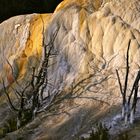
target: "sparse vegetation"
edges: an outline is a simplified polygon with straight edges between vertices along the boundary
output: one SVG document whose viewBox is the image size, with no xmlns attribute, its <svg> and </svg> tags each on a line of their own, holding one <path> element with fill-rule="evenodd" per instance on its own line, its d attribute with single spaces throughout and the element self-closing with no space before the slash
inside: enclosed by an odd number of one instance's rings
<svg viewBox="0 0 140 140">
<path fill-rule="evenodd" d="M 109 129 L 104 125 L 101 123 L 100 123 L 96 125 L 95 130 L 92 130 L 92 133 L 91 133 L 89 138 L 81 138 L 81 140 L 109 140 L 109 132 L 108 134 Z"/>
<path fill-rule="evenodd" d="M 120 134 L 118 137 L 118 140 L 129 140 L 128 135 L 127 133 L 122 133 L 124 134 Z"/>
<path fill-rule="evenodd" d="M 42 108 L 44 100 L 46 100 L 47 98 L 44 99 L 43 97 L 44 89 L 48 86 L 47 71 L 48 67 L 50 66 L 49 61 L 50 57 L 52 57 L 56 55 L 56 54 L 53 50 L 53 45 L 55 38 L 57 34 L 57 31 L 56 31 L 53 36 L 48 45 L 45 45 L 43 37 L 43 54 L 41 63 L 39 68 L 36 72 L 36 70 L 33 66 L 32 72 L 31 81 L 28 81 L 24 87 L 15 79 L 14 78 L 16 86 L 17 84 L 18 89 L 11 87 L 13 86 L 10 87 L 14 94 L 16 95 L 18 102 L 15 104 L 11 98 L 9 94 L 8 88 L 6 87 L 5 82 L 3 77 L 2 79 L 3 87 L 5 95 L 7 96 L 8 102 L 11 108 L 15 113 L 16 116 L 13 118 L 7 121 L 6 125 L 4 127 L 4 134 L 7 133 L 14 131 L 20 128 L 25 125 L 30 121 L 35 118 L 36 115 L 38 111 L 41 112 L 40 109 L 41 108 Z M 11 68 L 11 70 L 13 73 L 13 69 L 8 60 L 7 61 L 7 62 Z M 50 98 L 50 96 L 48 93 L 48 98 Z M 43 32 L 44 34 L 44 29 Z"/>
<path fill-rule="evenodd" d="M 11 118 L 5 122 L 2 128 L 0 128 L 0 138 L 4 137 L 6 134 L 14 131 L 17 130 L 17 121 L 15 117 L 13 117 Z"/>
<path fill-rule="evenodd" d="M 93 131 L 91 132 L 89 138 L 85 138 L 83 137 L 79 139 L 81 140 L 112 140 L 109 133 L 109 129 L 104 125 L 102 123 L 98 123 L 95 127 L 95 130 L 91 130 Z M 129 133 L 125 132 L 123 133 L 122 133 L 115 137 L 115 140 L 129 140 L 128 134 Z"/>
</svg>

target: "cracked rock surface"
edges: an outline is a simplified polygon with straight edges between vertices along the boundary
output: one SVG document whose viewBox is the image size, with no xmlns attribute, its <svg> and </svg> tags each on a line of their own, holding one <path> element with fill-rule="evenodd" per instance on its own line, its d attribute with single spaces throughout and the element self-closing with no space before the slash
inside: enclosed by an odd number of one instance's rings
<svg viewBox="0 0 140 140">
<path fill-rule="evenodd" d="M 57 56 L 51 59 L 51 64 L 55 64 L 48 69 L 48 79 L 55 89 L 62 91 L 62 95 L 58 97 L 63 99 L 60 103 L 54 104 L 54 108 L 47 114 L 42 114 L 38 115 L 37 119 L 32 122 L 22 130 L 23 138 L 25 134 L 27 139 L 34 140 L 74 140 L 83 134 L 89 131 L 95 123 L 109 116 L 113 117 L 120 107 L 121 100 L 115 69 L 119 70 L 122 82 L 125 76 L 126 53 L 129 41 L 131 40 L 129 56 L 130 54 L 130 72 L 131 70 L 129 85 L 131 86 L 136 73 L 140 66 L 140 11 L 140 4 L 139 0 L 102 0 L 98 1 L 88 0 L 65 0 L 59 4 L 54 13 L 39 15 L 38 14 L 26 15 L 14 17 L 0 24 L 0 61 L 0 75 L 4 77 L 8 86 L 14 85 L 16 79 L 22 82 L 28 79 L 31 74 L 31 67 L 39 65 L 42 53 L 42 41 L 45 37 L 45 44 L 48 44 L 56 31 L 58 32 L 53 44 L 55 52 L 57 52 Z M 50 87 L 45 90 L 44 96 L 54 92 L 54 88 Z M 12 73 L 7 61 L 12 65 L 13 69 L 13 73 Z M 16 132 L 7 137 L 18 136 Z M 32 134 L 26 131 L 26 128 L 32 131 Z"/>
</svg>

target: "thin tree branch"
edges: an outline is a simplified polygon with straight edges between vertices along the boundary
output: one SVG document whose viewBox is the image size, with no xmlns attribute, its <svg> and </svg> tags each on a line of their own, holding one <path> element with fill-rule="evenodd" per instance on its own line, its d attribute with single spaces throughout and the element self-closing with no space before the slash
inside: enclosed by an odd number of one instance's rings
<svg viewBox="0 0 140 140">
<path fill-rule="evenodd" d="M 127 52 L 126 65 L 126 73 L 124 85 L 124 93 L 123 91 L 124 97 L 126 97 L 126 94 L 128 83 L 129 69 L 129 52 L 131 41 L 132 40 L 129 40 L 128 45 Z M 125 99 L 125 100 L 126 100 L 127 99 Z"/>
<path fill-rule="evenodd" d="M 122 96 L 124 96 L 122 86 L 119 74 L 118 70 L 116 68 L 116 72 L 119 85 L 120 91 Z"/>
<path fill-rule="evenodd" d="M 4 79 L 2 79 L 3 89 L 4 87 L 4 92 L 6 95 L 8 99 L 9 103 L 11 107 L 14 111 L 19 111 L 13 104 L 10 98 L 6 88 L 5 85 Z"/>
</svg>

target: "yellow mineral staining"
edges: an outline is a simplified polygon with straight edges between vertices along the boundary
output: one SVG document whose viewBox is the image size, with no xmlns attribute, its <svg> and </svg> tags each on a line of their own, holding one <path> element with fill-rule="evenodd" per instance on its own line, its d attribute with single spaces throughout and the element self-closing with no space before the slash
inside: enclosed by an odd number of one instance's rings
<svg viewBox="0 0 140 140">
<path fill-rule="evenodd" d="M 90 11 L 91 10 L 92 12 L 92 10 L 96 11 L 99 10 L 102 5 L 108 2 L 112 1 L 114 0 L 62 0 L 64 1 L 60 3 L 57 7 L 55 11 L 56 12 L 65 8 L 66 7 L 72 6 L 73 5 L 77 5 Z"/>
<path fill-rule="evenodd" d="M 36 56 L 38 59 L 39 60 L 41 56 L 42 50 L 42 46 L 43 48 L 42 44 L 44 33 L 42 32 L 45 32 L 47 25 L 49 22 L 51 15 L 47 14 L 41 14 L 39 15 L 34 15 L 34 16 L 30 21 L 29 31 L 29 35 L 26 42 L 25 47 L 25 48 L 20 55 L 19 57 L 18 55 L 17 61 L 19 68 L 20 73 L 19 78 L 24 77 L 25 73 L 27 73 L 28 67 L 33 67 L 33 66 L 30 62 L 30 66 L 28 66 L 28 61 L 29 57 L 34 56 Z"/>
<path fill-rule="evenodd" d="M 26 44 L 27 45 L 25 49 L 25 53 L 28 57 L 29 56 L 33 54 L 38 55 L 38 57 L 41 53 L 42 49 L 43 31 L 44 29 L 44 32 L 47 26 L 46 23 L 47 23 L 49 18 L 47 17 L 50 17 L 46 14 L 47 15 L 43 14 L 45 15 L 36 15 L 32 20 L 30 24 L 30 35 Z"/>
<path fill-rule="evenodd" d="M 50 59 L 50 66 L 46 73 L 50 83 L 54 87 L 49 90 L 54 92 L 58 90 L 64 93 L 73 93 L 72 97 L 88 97 L 84 98 L 74 99 L 74 103 L 71 104 L 79 105 L 84 108 L 90 107 L 93 109 L 94 104 L 98 104 L 93 100 L 88 100 L 92 98 L 102 101 L 110 105 L 109 109 L 112 105 L 116 105 L 120 102 L 118 94 L 118 83 L 117 83 L 115 70 L 119 68 L 120 78 L 123 79 L 125 75 L 126 57 L 126 53 L 129 41 L 131 40 L 129 56 L 130 70 L 132 75 L 130 81 L 132 76 L 134 77 L 140 65 L 140 31 L 139 13 L 140 13 L 136 7 L 139 5 L 139 0 L 65 0 L 61 3 L 60 3 L 53 14 L 36 14 L 25 16 L 19 16 L 0 25 L 0 30 L 2 35 L 0 39 L 0 58 L 3 59 L 3 54 L 7 57 L 13 68 L 14 75 L 5 60 L 2 62 L 6 63 L 1 70 L 6 76 L 8 83 L 13 84 L 15 75 L 21 83 L 25 83 L 23 79 L 26 81 L 31 77 L 32 71 L 32 66 L 39 66 L 40 58 L 42 53 L 43 39 L 44 37 L 46 45 L 50 41 L 58 29 L 57 35 L 53 43 L 57 56 Z M 51 117 L 51 123 L 48 123 L 48 118 L 45 125 L 48 124 L 48 128 L 54 128 L 54 126 L 61 126 L 64 122 L 62 115 L 60 121 L 52 121 Z M 99 114 L 104 111 L 105 106 L 104 105 Z M 103 83 L 99 83 L 106 78 L 106 79 Z M 47 92 L 45 92 L 45 96 L 48 97 Z M 44 135 L 48 134 L 52 135 L 52 133 L 45 133 Z M 86 77 L 86 82 L 82 80 Z M 64 131 L 60 131 L 62 136 Z M 67 108 L 64 102 L 65 110 Z M 14 33 L 13 31 L 13 27 L 15 27 Z M 68 125 L 69 121 L 65 124 Z M 95 114 L 93 110 L 91 112 Z M 73 111 L 72 114 L 76 114 Z M 69 117 L 71 116 L 67 115 L 65 116 Z M 78 113 L 79 109 L 77 109 Z"/>
<path fill-rule="evenodd" d="M 57 7 L 55 11 L 56 12 L 66 7 L 73 6 L 73 5 L 77 5 L 81 7 L 85 8 L 90 5 L 91 7 L 95 7 L 93 5 L 93 0 L 64 0 L 64 1 L 60 3 Z"/>
<path fill-rule="evenodd" d="M 36 66 L 39 61 L 42 54 L 43 40 L 44 33 L 51 18 L 51 14 L 34 14 L 32 15 L 28 15 L 15 17 L 10 19 L 9 22 L 5 22 L 1 24 L 1 28 L 0 29 L 2 33 L 1 39 L 0 42 L 0 57 L 4 60 L 0 62 L 0 63 L 4 63 L 2 72 L 0 70 L 0 75 L 4 76 L 6 81 L 10 84 L 14 83 L 15 78 L 23 78 L 29 71 L 29 67 L 31 70 L 31 67 Z M 35 57 L 34 59 L 30 60 L 31 57 Z M 6 62 L 9 61 L 9 64 Z M 31 61 L 33 62 L 28 62 Z"/>
<path fill-rule="evenodd" d="M 53 34 L 55 30 L 59 28 L 58 33 L 56 39 L 54 43 L 56 49 L 62 50 L 61 54 L 69 60 L 69 64 L 65 64 L 65 59 L 64 62 L 64 67 L 67 67 L 67 65 L 73 65 L 76 73 L 87 73 L 89 61 L 92 61 L 93 58 L 100 59 L 100 62 L 103 62 L 103 58 L 109 60 L 115 55 L 121 55 L 115 59 L 113 66 L 118 64 L 119 65 L 118 61 L 124 61 L 124 57 L 127 46 L 129 39 L 132 40 L 131 44 L 132 48 L 130 49 L 131 53 L 130 58 L 132 63 L 134 61 L 138 63 L 136 55 L 140 53 L 137 50 L 140 43 L 140 36 L 139 31 L 135 30 L 134 26 L 137 22 L 136 29 L 140 23 L 137 23 L 138 18 L 132 18 L 139 14 L 134 9 L 139 0 L 132 1 L 125 4 L 133 10 L 128 10 L 124 4 L 120 4 L 127 0 L 121 0 L 117 1 L 113 0 L 65 0 L 58 5 L 54 13 L 55 14 L 34 14 L 31 16 L 27 16 L 17 17 L 18 21 L 15 24 L 15 19 L 10 21 L 14 25 L 14 29 L 13 33 L 9 32 L 10 38 L 13 34 L 16 39 L 7 38 L 12 41 L 10 48 L 6 50 L 8 59 L 16 64 L 16 71 L 18 68 L 18 77 L 22 78 L 30 71 L 33 66 L 37 66 L 41 56 L 42 52 L 43 38 L 46 38 L 47 42 Z M 128 20 L 129 15 L 126 11 L 128 11 L 132 14 L 130 14 L 133 17 Z M 133 26 L 130 25 L 130 20 L 134 22 Z M 66 78 L 73 77 L 68 75 Z M 10 31 L 10 24 L 8 24 Z M 117 9 L 118 5 L 120 10 Z M 46 30 L 46 32 L 43 36 L 43 34 Z M 124 20 L 122 18 L 123 16 L 125 20 Z M 128 23 L 124 22 L 129 21 Z M 55 60 L 56 62 L 59 60 Z"/>
<path fill-rule="evenodd" d="M 81 29 L 81 26 L 85 20 L 88 16 L 87 10 L 86 12 L 85 9 L 81 9 L 79 14 L 80 26 Z"/>
</svg>

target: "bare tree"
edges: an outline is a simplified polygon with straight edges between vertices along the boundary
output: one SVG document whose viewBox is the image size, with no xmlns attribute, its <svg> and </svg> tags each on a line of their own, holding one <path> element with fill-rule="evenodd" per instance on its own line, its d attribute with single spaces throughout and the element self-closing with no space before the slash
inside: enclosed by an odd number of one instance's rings
<svg viewBox="0 0 140 140">
<path fill-rule="evenodd" d="M 131 122 L 129 123 L 133 123 L 134 119 L 134 115 L 136 110 L 137 101 L 138 97 L 138 92 L 140 77 L 140 71 L 139 69 L 135 79 L 131 90 L 129 94 L 128 92 L 128 88 L 129 76 L 130 71 L 129 60 L 129 52 L 130 48 L 131 40 L 129 40 L 127 51 L 126 58 L 126 72 L 125 77 L 124 86 L 122 85 L 119 74 L 119 72 L 116 68 L 116 73 L 119 85 L 121 96 L 122 94 L 122 118 L 124 118 L 125 122 L 126 123 Z"/>
<path fill-rule="evenodd" d="M 43 99 L 44 101 L 43 96 L 44 90 L 48 85 L 48 67 L 50 66 L 49 63 L 50 58 L 58 54 L 54 53 L 54 42 L 58 32 L 58 30 L 56 30 L 56 31 L 52 37 L 50 41 L 46 46 L 44 42 L 44 37 L 43 40 L 43 52 L 42 61 L 36 76 L 35 75 L 35 69 L 33 69 L 33 73 L 31 82 L 32 90 L 32 97 L 33 95 L 32 104 L 32 109 L 31 109 L 34 117 L 38 109 L 42 103 Z M 40 96 L 41 98 L 41 99 L 39 98 Z"/>
<path fill-rule="evenodd" d="M 29 86 L 29 84 L 27 84 L 23 89 L 22 87 L 22 91 L 19 91 L 13 88 L 12 88 L 15 94 L 18 95 L 19 99 L 18 97 L 19 100 L 18 101 L 19 107 L 16 107 L 18 106 L 14 104 L 10 96 L 9 95 L 7 88 L 6 88 L 4 80 L 2 79 L 3 86 L 4 92 L 6 95 L 8 99 L 9 104 L 11 108 L 15 113 L 16 111 L 17 117 L 17 129 L 21 127 L 23 124 L 23 120 L 25 116 L 25 112 L 29 111 L 30 110 L 26 108 L 26 101 L 24 100 L 28 100 L 25 93 Z"/>
<path fill-rule="evenodd" d="M 56 30 L 56 31 L 52 36 L 52 37 L 50 41 L 47 45 L 44 42 L 44 35 L 43 38 L 43 53 L 41 62 L 40 66 L 38 70 L 37 71 L 35 67 L 32 68 L 32 73 L 31 80 L 25 83 L 27 83 L 28 84 L 23 87 L 19 83 L 15 77 L 14 80 L 16 84 L 20 89 L 19 91 L 11 86 L 10 87 L 13 91 L 18 99 L 19 108 L 18 106 L 13 103 L 12 99 L 9 95 L 7 88 L 5 84 L 4 79 L 2 79 L 4 92 L 8 99 L 9 104 L 11 108 L 11 109 L 15 111 L 17 115 L 17 129 L 22 126 L 22 122 L 25 118 L 26 117 L 25 115 L 27 111 L 30 113 L 31 118 L 34 118 L 38 110 L 42 105 L 43 100 L 44 100 L 43 96 L 44 90 L 48 85 L 49 87 L 48 80 L 48 67 L 50 67 L 49 61 L 51 57 L 52 57 L 58 54 L 55 52 L 54 51 L 54 45 L 53 45 L 58 32 L 58 30 Z M 9 64 L 13 75 L 13 68 L 7 59 L 7 63 Z M 26 92 L 31 92 L 27 94 L 29 94 L 32 96 L 28 97 L 27 98 Z M 44 33 L 44 28 L 43 31 Z"/>
</svg>

